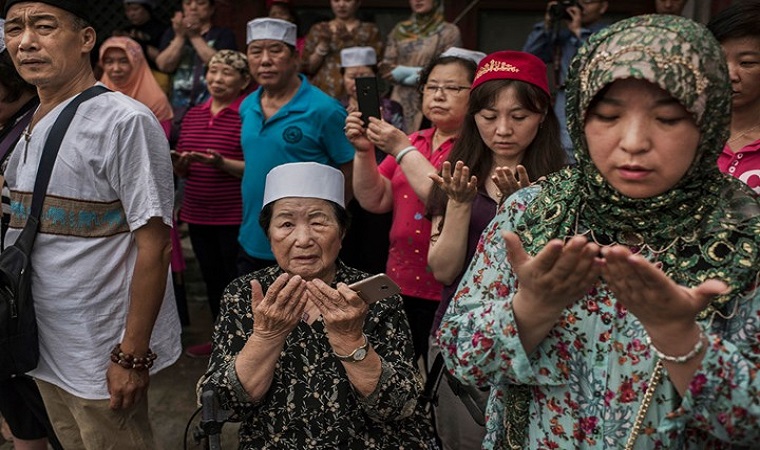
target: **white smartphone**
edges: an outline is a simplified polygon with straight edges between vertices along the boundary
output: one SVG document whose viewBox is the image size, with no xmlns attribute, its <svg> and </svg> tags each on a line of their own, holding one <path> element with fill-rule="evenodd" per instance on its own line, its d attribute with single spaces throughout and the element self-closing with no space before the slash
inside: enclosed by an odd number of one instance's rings
<svg viewBox="0 0 760 450">
<path fill-rule="evenodd" d="M 385 274 L 381 273 L 349 285 L 348 287 L 355 291 L 367 304 L 371 304 L 397 294 L 401 292 L 400 287 L 389 277 Z"/>
</svg>

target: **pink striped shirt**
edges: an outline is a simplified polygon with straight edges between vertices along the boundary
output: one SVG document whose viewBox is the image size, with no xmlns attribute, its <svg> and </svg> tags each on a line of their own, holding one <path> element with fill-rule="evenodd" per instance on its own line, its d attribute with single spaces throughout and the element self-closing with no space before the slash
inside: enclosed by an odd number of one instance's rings
<svg viewBox="0 0 760 450">
<path fill-rule="evenodd" d="M 189 223 L 204 225 L 237 225 L 242 222 L 241 180 L 221 170 L 199 162 L 192 162 L 189 167 L 185 185 L 184 196 L 179 215 L 180 219 Z M 245 96 L 241 96 L 228 107 L 220 111 L 214 116 L 211 112 L 211 100 L 190 109 L 184 117 L 177 147 L 177 152 L 205 152 L 209 150 L 215 150 L 227 159 L 244 160 L 240 140 L 241 125 L 239 106 Z"/>
</svg>

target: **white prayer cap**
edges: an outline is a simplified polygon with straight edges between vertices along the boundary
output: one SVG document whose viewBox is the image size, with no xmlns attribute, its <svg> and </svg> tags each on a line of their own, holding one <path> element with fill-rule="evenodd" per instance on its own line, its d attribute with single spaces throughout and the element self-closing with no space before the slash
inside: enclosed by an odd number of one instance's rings
<svg viewBox="0 0 760 450">
<path fill-rule="evenodd" d="M 341 171 L 332 167 L 314 162 L 301 162 L 284 164 L 274 168 L 267 174 L 262 207 L 277 200 L 288 197 L 313 198 L 326 200 L 334 202 L 344 208 L 344 177 Z"/>
<path fill-rule="evenodd" d="M 372 66 L 377 65 L 377 56 L 373 47 L 349 47 L 341 50 L 340 54 L 341 58 L 341 67 Z"/>
<path fill-rule="evenodd" d="M 478 51 L 470 50 L 462 48 L 456 47 L 451 47 L 443 52 L 439 57 L 456 57 L 470 60 L 474 61 L 476 65 L 480 63 L 481 60 L 487 56 L 485 53 Z"/>
<path fill-rule="evenodd" d="M 5 21 L 4 19 L 0 19 L 0 53 L 2 53 L 6 49 L 4 37 L 4 25 Z"/>
<path fill-rule="evenodd" d="M 246 44 L 250 44 L 252 41 L 257 40 L 269 39 L 282 41 L 292 46 L 296 46 L 296 25 L 290 22 L 284 20 L 272 18 L 258 18 L 248 22 L 247 27 L 247 37 Z"/>
</svg>

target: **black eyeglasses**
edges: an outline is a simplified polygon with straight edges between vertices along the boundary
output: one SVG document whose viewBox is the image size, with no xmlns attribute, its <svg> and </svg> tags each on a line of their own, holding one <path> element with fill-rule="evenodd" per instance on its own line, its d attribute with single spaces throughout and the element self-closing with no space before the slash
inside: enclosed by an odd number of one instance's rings
<svg viewBox="0 0 760 450">
<path fill-rule="evenodd" d="M 426 84 L 420 87 L 420 92 L 424 93 L 426 92 L 435 95 L 439 90 L 448 95 L 456 95 L 465 90 L 469 90 L 470 86 L 444 85 L 438 85 Z"/>
</svg>

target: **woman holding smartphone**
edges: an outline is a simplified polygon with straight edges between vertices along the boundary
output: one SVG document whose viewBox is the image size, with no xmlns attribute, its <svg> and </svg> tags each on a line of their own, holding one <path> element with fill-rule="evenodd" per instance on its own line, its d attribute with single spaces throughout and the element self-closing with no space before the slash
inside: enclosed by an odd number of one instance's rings
<svg viewBox="0 0 760 450">
<path fill-rule="evenodd" d="M 362 297 L 350 287 L 366 291 L 369 275 L 343 264 L 338 258 L 341 241 L 349 225 L 349 217 L 345 207 L 345 182 L 341 170 L 313 162 L 279 164 L 267 174 L 259 222 L 269 240 L 276 264 L 235 279 L 225 290 L 220 317 L 216 324 L 213 353 L 206 373 L 199 383 L 200 391 L 213 388 L 220 397 L 220 407 L 234 413 L 232 420 L 241 422 L 239 433 L 240 448 L 279 450 L 306 449 L 342 449 L 346 450 L 391 449 L 436 450 L 429 414 L 417 399 L 422 389 L 421 377 L 414 361 L 409 327 L 398 294 L 370 304 L 371 296 Z"/>
<path fill-rule="evenodd" d="M 429 331 L 441 296 L 441 286 L 427 269 L 427 252 L 431 229 L 430 221 L 426 217 L 425 203 L 434 184 L 428 175 L 437 172 L 457 139 L 467 110 L 468 91 L 475 75 L 476 61 L 460 56 L 439 56 L 421 74 L 420 87 L 423 111 L 433 124 L 432 128 L 407 135 L 387 122 L 372 117 L 368 127 L 364 127 L 360 111 L 350 113 L 346 120 L 346 136 L 356 148 L 353 177 L 354 194 L 364 209 L 376 213 L 394 212 L 389 238 L 390 244 L 386 273 L 401 287 L 405 310 L 409 319 L 414 340 L 415 359 L 427 356 Z M 380 148 L 390 156 L 378 165 L 375 156 L 375 148 Z"/>
</svg>

